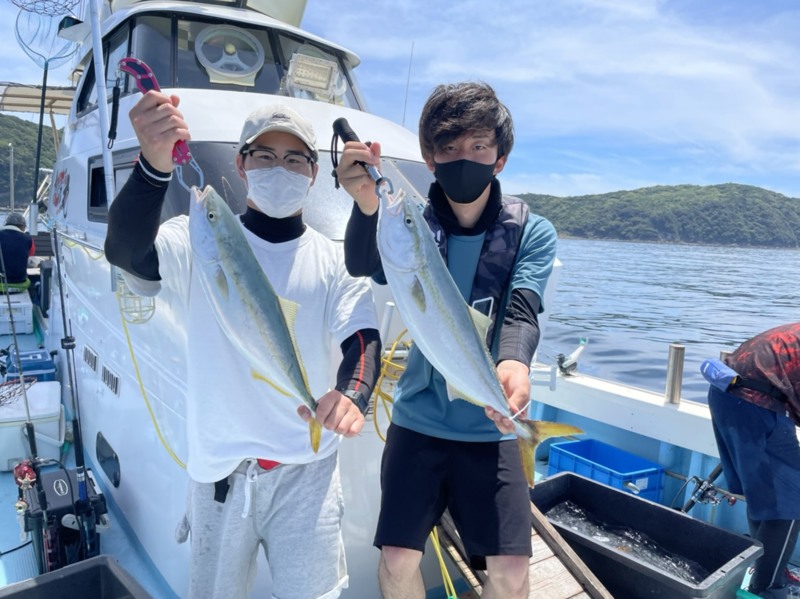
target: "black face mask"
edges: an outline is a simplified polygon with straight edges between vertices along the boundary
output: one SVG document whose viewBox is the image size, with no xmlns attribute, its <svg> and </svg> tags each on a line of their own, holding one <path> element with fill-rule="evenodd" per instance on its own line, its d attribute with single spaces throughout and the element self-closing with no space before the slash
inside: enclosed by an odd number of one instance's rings
<svg viewBox="0 0 800 599">
<path fill-rule="evenodd" d="M 457 203 L 466 204 L 475 201 L 491 182 L 494 176 L 495 163 L 489 164 L 483 164 L 464 159 L 443 163 L 434 162 L 435 167 L 434 176 L 448 198 Z"/>
</svg>

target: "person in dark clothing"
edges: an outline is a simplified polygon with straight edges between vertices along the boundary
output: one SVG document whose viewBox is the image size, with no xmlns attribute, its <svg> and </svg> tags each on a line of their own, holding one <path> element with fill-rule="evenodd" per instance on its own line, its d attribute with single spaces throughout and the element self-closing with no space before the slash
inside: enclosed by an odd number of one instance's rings
<svg viewBox="0 0 800 599">
<path fill-rule="evenodd" d="M 751 535 L 763 544 L 765 553 L 757 562 L 749 587 L 749 591 L 762 597 L 778 598 L 787 596 L 788 588 L 785 574 L 787 563 L 795 548 L 800 530 L 800 448 L 796 426 L 800 424 L 800 322 L 777 327 L 763 332 L 744 342 L 720 364 L 715 359 L 704 362 L 702 372 L 711 384 L 708 396 L 713 428 L 728 489 L 746 497 L 748 522 Z"/>
<path fill-rule="evenodd" d="M 463 401 L 449 401 L 444 379 L 427 361 L 416 345 L 411 348 L 404 373 L 397 384 L 381 471 L 382 499 L 375 545 L 382 549 L 378 575 L 385 599 L 425 596 L 419 566 L 426 538 L 446 507 L 454 518 L 473 567 L 488 570 L 483 597 L 510 599 L 528 597 L 530 542 L 529 495 L 511 420 Z M 503 195 L 496 176 L 503 170 L 514 142 L 512 117 L 488 84 L 468 82 L 435 87 L 424 108 L 418 125 L 422 156 L 435 178 L 424 215 L 446 259 L 448 268 L 467 302 L 490 317 L 494 331 L 487 334 L 501 381 L 513 415 L 525 414 L 530 398 L 529 366 L 539 341 L 538 314 L 544 310 L 543 296 L 556 254 L 556 232 L 549 221 L 531 213 L 519 199 Z M 337 171 L 339 181 L 355 200 L 345 237 L 345 261 L 352 275 L 371 275 L 376 282 L 385 282 L 376 242 L 378 204 L 373 181 L 360 164 L 380 166 L 380 143 L 346 142 Z"/>
<path fill-rule="evenodd" d="M 33 238 L 26 231 L 26 225 L 25 218 L 20 213 L 10 213 L 6 219 L 5 225 L 0 231 L 0 251 L 2 251 L 2 263 L 0 263 L 0 292 L 4 292 L 8 289 L 19 290 L 25 290 L 31 285 L 27 275 L 28 258 L 35 254 L 35 244 Z"/>
</svg>

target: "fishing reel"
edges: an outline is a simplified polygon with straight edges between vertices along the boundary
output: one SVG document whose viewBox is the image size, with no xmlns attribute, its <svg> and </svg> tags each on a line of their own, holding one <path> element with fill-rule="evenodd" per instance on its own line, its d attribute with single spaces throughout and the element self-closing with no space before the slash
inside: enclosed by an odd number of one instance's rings
<svg viewBox="0 0 800 599">
<path fill-rule="evenodd" d="M 707 479 L 702 479 L 697 476 L 692 476 L 688 482 L 692 483 L 696 486 L 691 498 L 692 503 L 701 503 L 715 506 L 725 501 L 732 507 L 737 501 L 737 497 L 733 494 L 726 490 L 716 486 L 712 482 Z"/>
</svg>

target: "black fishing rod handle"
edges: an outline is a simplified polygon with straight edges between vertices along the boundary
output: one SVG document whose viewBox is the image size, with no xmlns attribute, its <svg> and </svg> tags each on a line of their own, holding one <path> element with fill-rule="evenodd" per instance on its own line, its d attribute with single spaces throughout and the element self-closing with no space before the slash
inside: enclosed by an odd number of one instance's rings
<svg viewBox="0 0 800 599">
<path fill-rule="evenodd" d="M 358 137 L 344 117 L 340 117 L 333 122 L 333 127 L 334 133 L 340 137 L 343 142 L 353 141 L 357 142 L 360 141 Z"/>
</svg>

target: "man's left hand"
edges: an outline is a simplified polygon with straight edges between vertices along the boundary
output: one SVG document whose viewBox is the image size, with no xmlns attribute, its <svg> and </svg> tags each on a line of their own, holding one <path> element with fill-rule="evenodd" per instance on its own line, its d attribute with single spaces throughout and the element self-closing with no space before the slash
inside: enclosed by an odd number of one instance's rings
<svg viewBox="0 0 800 599">
<path fill-rule="evenodd" d="M 529 367 L 521 362 L 513 360 L 504 360 L 498 364 L 497 369 L 498 377 L 508 400 L 510 415 L 517 415 L 517 418 L 527 418 L 527 406 L 530 400 L 530 390 Z M 486 416 L 495 422 L 498 429 L 504 434 L 510 434 L 514 432 L 514 424 L 509 416 L 505 416 L 499 412 L 487 406 L 485 410 Z"/>
</svg>

